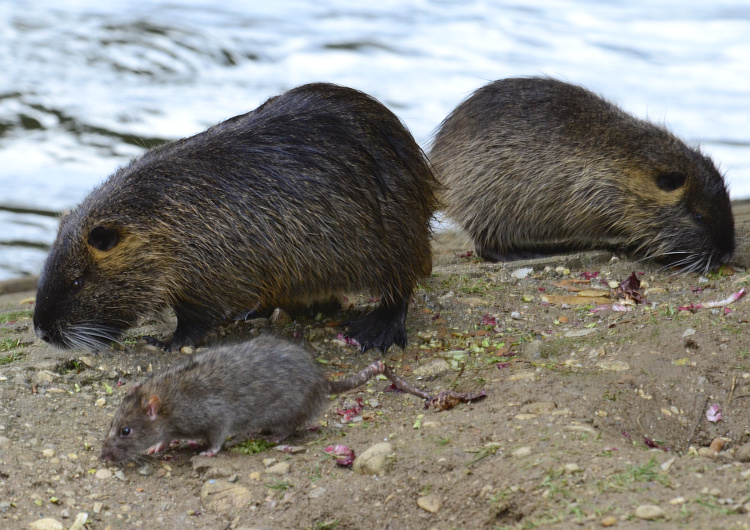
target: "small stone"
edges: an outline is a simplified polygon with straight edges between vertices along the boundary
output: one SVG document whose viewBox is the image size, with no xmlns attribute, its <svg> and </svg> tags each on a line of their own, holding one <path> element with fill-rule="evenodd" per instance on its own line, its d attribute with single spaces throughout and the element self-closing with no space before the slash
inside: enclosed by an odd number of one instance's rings
<svg viewBox="0 0 750 530">
<path fill-rule="evenodd" d="M 618 520 L 614 517 L 610 516 L 601 520 L 600 525 L 603 527 L 608 527 L 615 526 L 618 522 Z M 613 282 L 616 283 L 618 282 Z"/>
<path fill-rule="evenodd" d="M 735 454 L 735 458 L 741 462 L 745 463 L 750 462 L 750 442 L 744 444 L 736 450 Z M 0 441 L 0 446 L 2 445 Z"/>
<path fill-rule="evenodd" d="M 101 469 L 97 470 L 94 476 L 98 479 L 104 480 L 109 479 L 113 476 L 113 472 L 108 469 L 104 468 L 105 469 Z"/>
<path fill-rule="evenodd" d="M 69 530 L 83 530 L 84 526 L 88 519 L 88 513 L 84 512 L 81 512 L 77 514 L 75 519 Z"/>
<path fill-rule="evenodd" d="M 661 468 L 663 472 L 668 472 L 672 465 L 673 465 L 677 458 L 675 457 L 674 457 L 661 464 Z"/>
<path fill-rule="evenodd" d="M 637 507 L 635 511 L 635 516 L 640 519 L 647 520 L 654 520 L 665 516 L 665 511 L 661 507 L 653 505 L 642 505 Z"/>
<path fill-rule="evenodd" d="M 6 438 L 8 437 L 0 436 L 0 448 L 8 446 L 10 443 L 10 439 Z"/>
<path fill-rule="evenodd" d="M 184 347 L 180 348 L 180 351 L 182 354 L 191 355 L 195 352 L 195 349 L 193 347 L 189 346 L 182 346 Z"/>
<path fill-rule="evenodd" d="M 667 292 L 668 291 L 664 288 L 660 287 L 651 287 L 653 288 L 649 288 L 644 291 L 644 295 L 649 296 L 647 295 L 654 294 L 662 294 Z"/>
<path fill-rule="evenodd" d="M 44 382 L 50 383 L 53 382 L 54 378 L 53 374 L 52 374 L 48 372 L 39 372 L 35 374 L 35 381 L 39 383 Z"/>
<path fill-rule="evenodd" d="M 64 530 L 63 524 L 55 519 L 51 518 L 44 518 L 33 522 L 28 525 L 30 529 L 35 530 Z"/>
<path fill-rule="evenodd" d="M 93 510 L 95 514 L 99 514 L 101 511 L 103 507 L 103 503 L 101 502 L 95 502 L 93 505 Z"/>
<path fill-rule="evenodd" d="M 571 474 L 581 471 L 579 466 L 575 463 L 569 463 L 564 466 L 564 469 L 566 473 Z"/>
<path fill-rule="evenodd" d="M 683 332 L 682 337 L 687 337 L 695 334 L 696 332 L 696 330 L 692 328 L 688 328 Z"/>
<path fill-rule="evenodd" d="M 106 400 L 104 397 L 100 397 L 102 398 L 97 399 L 95 403 L 96 406 L 98 407 L 102 407 L 106 404 Z"/>
<path fill-rule="evenodd" d="M 151 466 L 147 464 L 144 464 L 144 465 L 138 468 L 137 473 L 142 476 L 149 476 L 153 474 L 153 470 Z"/>
<path fill-rule="evenodd" d="M 325 488 L 321 487 L 317 487 L 312 490 L 307 496 L 311 499 L 316 499 L 321 497 L 325 494 L 326 490 Z"/>
<path fill-rule="evenodd" d="M 529 414 L 519 413 L 521 414 L 516 414 L 514 417 L 515 420 L 522 421 L 526 421 L 538 418 L 539 417 L 535 414 Z"/>
<path fill-rule="evenodd" d="M 117 470 L 114 475 L 118 480 L 123 481 L 123 482 L 127 480 L 125 475 L 123 471 L 121 470 Z"/>
<path fill-rule="evenodd" d="M 589 335 L 596 332 L 596 329 L 592 328 L 584 328 L 586 329 L 572 330 L 568 331 L 563 335 L 568 338 L 575 337 L 581 337 Z"/>
<path fill-rule="evenodd" d="M 353 470 L 359 474 L 370 475 L 384 476 L 385 474 L 388 462 L 387 457 L 393 452 L 393 448 L 391 444 L 387 442 L 381 442 L 370 447 L 354 459 Z"/>
<path fill-rule="evenodd" d="M 518 279 L 522 279 L 526 278 L 529 274 L 533 272 L 533 268 L 521 268 L 514 270 L 511 274 L 512 277 Z"/>
<path fill-rule="evenodd" d="M 525 405 L 521 408 L 521 413 L 538 414 L 536 415 L 546 414 L 551 412 L 556 409 L 556 403 L 549 401 L 545 401 L 541 402 L 536 402 Z"/>
<path fill-rule="evenodd" d="M 42 450 L 42 455 L 46 458 L 51 458 L 55 456 L 55 452 L 54 449 L 48 448 Z"/>
<path fill-rule="evenodd" d="M 622 361 L 600 361 L 596 366 L 601 369 L 607 371 L 625 371 L 630 369 L 629 363 Z"/>
<path fill-rule="evenodd" d="M 536 358 L 540 357 L 542 350 L 543 346 L 543 342 L 538 339 L 534 339 L 525 345 L 524 350 L 524 356 L 528 358 Z"/>
<path fill-rule="evenodd" d="M 616 288 L 619 286 L 619 282 L 613 280 L 609 280 L 608 282 L 607 280 L 607 285 L 612 289 Z"/>
<path fill-rule="evenodd" d="M 592 435 L 596 436 L 599 434 L 597 430 L 591 427 L 584 425 L 572 424 L 564 427 L 564 430 L 568 431 L 579 432 L 585 432 Z"/>
<path fill-rule="evenodd" d="M 70 516 L 69 511 L 66 509 L 65 509 L 60 512 L 61 519 L 68 519 Z"/>
<path fill-rule="evenodd" d="M 518 320 L 521 319 L 521 314 L 517 311 L 512 311 L 510 315 L 512 319 Z"/>
<path fill-rule="evenodd" d="M 237 482 L 239 478 L 237 474 L 233 474 L 227 478 L 227 481 L 230 483 L 235 483 Z"/>
<path fill-rule="evenodd" d="M 277 459 L 273 458 L 265 458 L 262 460 L 264 467 L 268 468 L 277 462 Z"/>
<path fill-rule="evenodd" d="M 442 503 L 440 499 L 437 495 L 431 494 L 417 498 L 417 505 L 424 510 L 430 513 L 436 513 L 440 510 Z"/>
<path fill-rule="evenodd" d="M 672 499 L 667 502 L 672 505 L 679 505 L 684 504 L 688 501 L 685 497 L 679 496 L 677 497 Z"/>
<path fill-rule="evenodd" d="M 259 482 L 262 478 L 261 472 L 255 471 L 249 474 L 248 478 L 252 480 L 257 481 Z"/>
<path fill-rule="evenodd" d="M 270 323 L 277 326 L 285 326 L 293 321 L 290 316 L 287 312 L 280 308 L 276 308 L 269 319 Z"/>
<path fill-rule="evenodd" d="M 208 509 L 223 513 L 230 513 L 238 511 L 248 505 L 252 500 L 252 494 L 247 488 L 237 485 L 231 484 L 222 480 L 209 480 L 202 486 L 200 494 L 201 500 L 204 506 Z"/>
<path fill-rule="evenodd" d="M 431 377 L 450 372 L 451 368 L 450 364 L 445 359 L 435 359 L 415 368 L 412 373 L 414 377 Z"/>
<path fill-rule="evenodd" d="M 266 469 L 264 473 L 275 475 L 285 475 L 291 472 L 291 464 L 288 462 L 280 462 Z"/>
<path fill-rule="evenodd" d="M 527 446 L 526 446 L 518 448 L 511 453 L 514 456 L 519 458 L 529 456 L 531 453 L 531 448 Z"/>
<path fill-rule="evenodd" d="M 523 371 L 510 375 L 508 378 L 509 381 L 534 381 L 539 379 L 539 374 L 535 371 Z"/>
</svg>

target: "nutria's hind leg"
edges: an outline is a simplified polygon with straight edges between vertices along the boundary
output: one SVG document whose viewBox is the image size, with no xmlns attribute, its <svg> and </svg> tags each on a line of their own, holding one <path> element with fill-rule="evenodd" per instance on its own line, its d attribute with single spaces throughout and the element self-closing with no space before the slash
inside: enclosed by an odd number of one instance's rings
<svg viewBox="0 0 750 530">
<path fill-rule="evenodd" d="M 356 340 L 360 344 L 362 353 L 373 347 L 380 348 L 384 354 L 393 343 L 405 348 L 407 341 L 407 335 L 405 325 L 407 311 L 408 297 L 390 305 L 381 304 L 378 308 L 361 318 L 344 323 L 349 327 L 346 336 Z"/>
<path fill-rule="evenodd" d="M 168 352 L 178 351 L 184 346 L 195 346 L 208 332 L 213 326 L 219 324 L 210 316 L 212 312 L 209 308 L 188 302 L 180 301 L 174 306 L 174 310 L 177 317 L 177 327 L 171 339 L 163 341 L 148 336 L 142 337 L 150 344 L 159 347 Z"/>
</svg>

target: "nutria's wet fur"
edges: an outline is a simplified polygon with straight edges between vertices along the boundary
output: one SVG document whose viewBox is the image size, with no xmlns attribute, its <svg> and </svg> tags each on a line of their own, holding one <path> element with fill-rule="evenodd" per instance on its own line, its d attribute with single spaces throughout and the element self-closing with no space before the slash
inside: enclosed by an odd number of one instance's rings
<svg viewBox="0 0 750 530">
<path fill-rule="evenodd" d="M 552 79 L 531 77 L 499 80 L 480 88 L 454 110 L 438 128 L 430 154 L 439 181 L 445 186 L 442 201 L 447 215 L 459 223 L 473 239 L 479 256 L 491 261 L 501 261 L 583 249 L 622 249 L 678 266 L 687 271 L 704 271 L 728 261 L 734 252 L 734 221 L 724 179 L 709 158 L 687 145 L 664 128 L 632 116 L 584 88 Z"/>
<path fill-rule="evenodd" d="M 255 433 L 267 433 L 276 441 L 282 440 L 313 420 L 327 404 L 327 395 L 350 390 L 362 385 L 378 373 L 383 373 L 383 364 L 377 361 L 358 374 L 342 380 L 329 381 L 314 358 L 297 344 L 269 335 L 265 335 L 244 343 L 219 347 L 181 360 L 132 387 L 118 407 L 103 445 L 101 455 L 102 459 L 119 462 L 135 459 L 145 451 L 158 452 L 166 448 L 172 440 L 201 439 L 209 443 L 204 455 L 212 456 L 218 453 L 228 436 Z M 422 397 L 426 395 L 391 373 L 386 372 L 391 380 L 406 391 Z"/>
<path fill-rule="evenodd" d="M 254 111 L 227 120 L 195 136 L 155 148 L 113 174 L 63 219 L 40 278 L 34 317 L 35 330 L 42 339 L 61 347 L 97 348 L 120 336 L 142 317 L 171 306 L 177 315 L 177 331 L 163 345 L 170 350 L 199 341 L 222 321 L 250 309 L 261 310 L 328 297 L 342 292 L 365 291 L 381 297 L 381 305 L 371 314 L 350 323 L 349 334 L 365 348 L 406 344 L 405 319 L 408 301 L 418 279 L 431 273 L 429 222 L 437 204 L 434 176 L 423 152 L 397 117 L 374 98 L 352 89 L 329 84 L 309 84 L 270 99 Z"/>
</svg>

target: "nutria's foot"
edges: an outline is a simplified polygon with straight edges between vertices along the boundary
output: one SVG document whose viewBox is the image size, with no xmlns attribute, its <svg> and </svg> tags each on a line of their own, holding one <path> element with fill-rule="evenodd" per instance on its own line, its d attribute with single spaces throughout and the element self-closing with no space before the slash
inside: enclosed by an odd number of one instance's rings
<svg viewBox="0 0 750 530">
<path fill-rule="evenodd" d="M 387 307 L 382 304 L 376 309 L 362 318 L 344 323 L 350 328 L 345 336 L 352 338 L 360 344 L 362 353 L 373 347 L 380 348 L 384 354 L 393 343 L 405 349 L 407 341 L 407 335 L 405 325 L 407 310 L 407 303 L 405 299 L 394 307 Z"/>
</svg>

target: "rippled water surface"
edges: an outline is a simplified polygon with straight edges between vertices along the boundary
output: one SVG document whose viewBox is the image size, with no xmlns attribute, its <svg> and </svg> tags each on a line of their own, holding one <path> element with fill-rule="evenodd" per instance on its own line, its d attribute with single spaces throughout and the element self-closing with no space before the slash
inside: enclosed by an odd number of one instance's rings
<svg viewBox="0 0 750 530">
<path fill-rule="evenodd" d="M 121 2 L 74 0 L 0 2 L 0 279 L 38 272 L 55 233 L 57 212 L 75 205 L 97 183 L 122 164 L 156 143 L 193 134 L 220 120 L 251 110 L 269 97 L 306 82 L 329 81 L 358 88 L 380 99 L 403 119 L 424 147 L 433 128 L 468 94 L 491 79 L 519 75 L 550 75 L 587 86 L 637 115 L 664 123 L 691 144 L 700 144 L 727 175 L 733 198 L 750 196 L 750 7 L 743 2 L 682 2 L 525 1 L 521 2 L 419 1 L 352 2 L 348 0 L 249 2 Z"/>
</svg>

